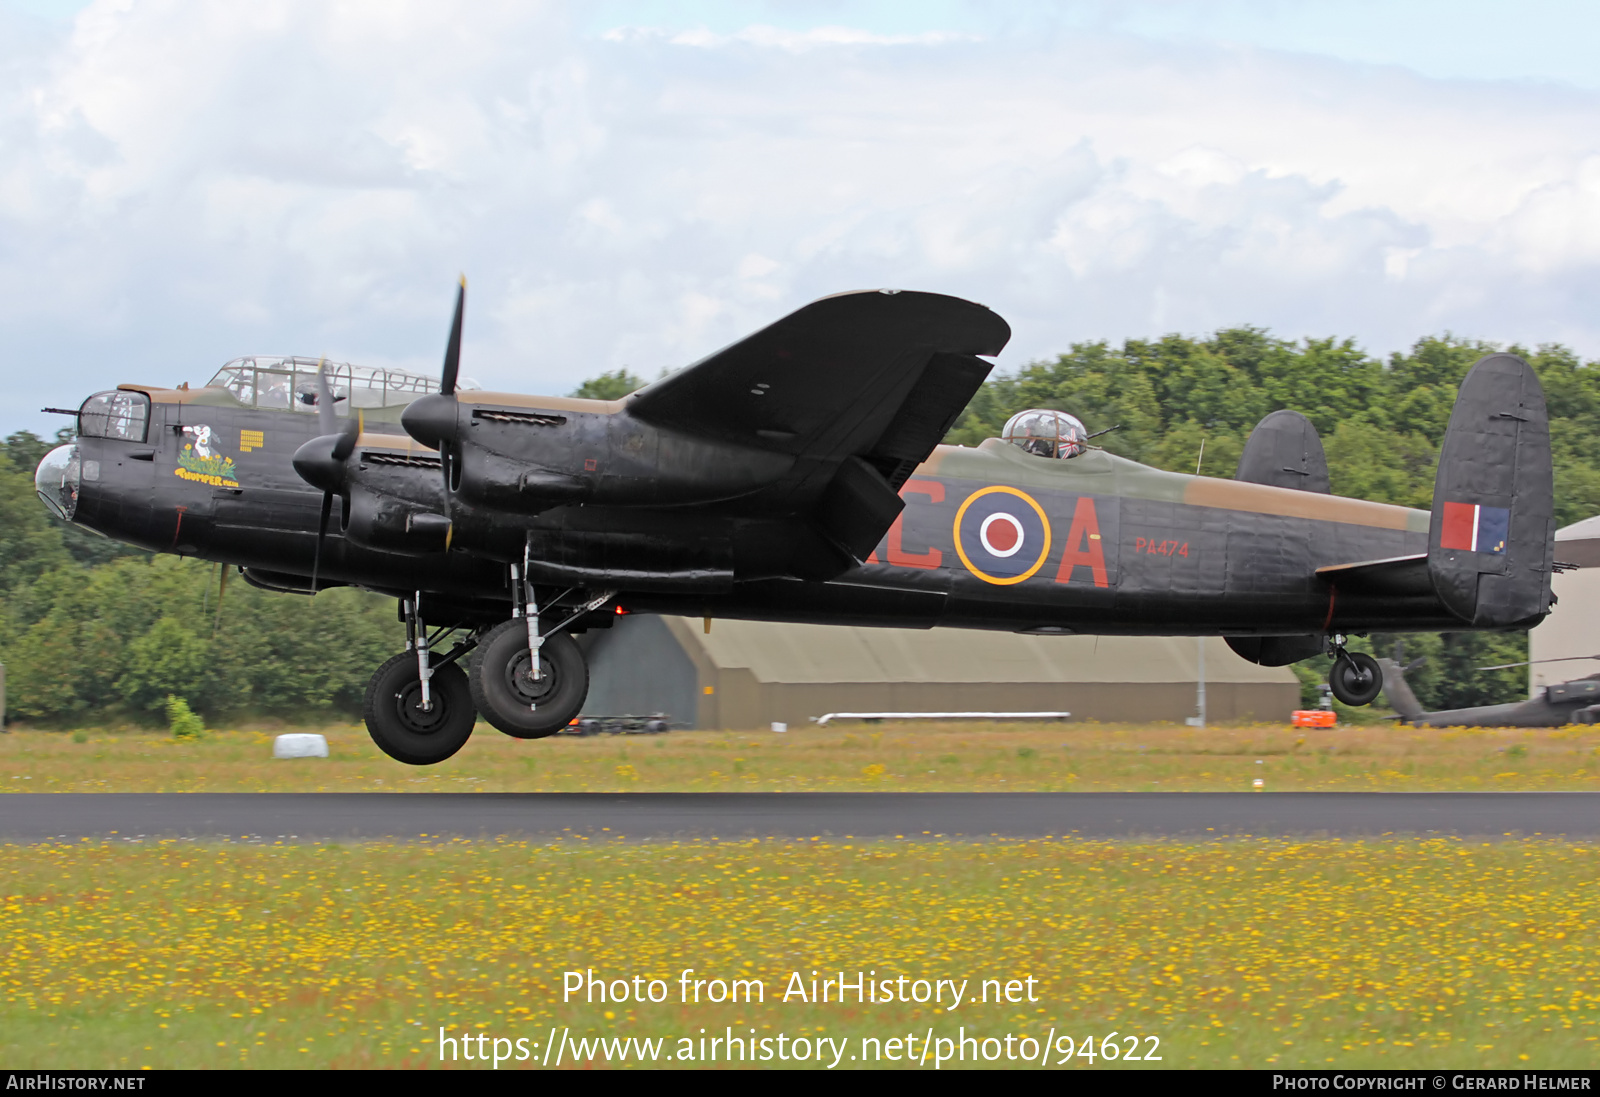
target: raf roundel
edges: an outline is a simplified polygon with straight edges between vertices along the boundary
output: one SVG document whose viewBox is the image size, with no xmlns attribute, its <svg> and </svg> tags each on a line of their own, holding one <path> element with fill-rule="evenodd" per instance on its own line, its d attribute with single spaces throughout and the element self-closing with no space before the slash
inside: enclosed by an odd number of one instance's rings
<svg viewBox="0 0 1600 1097">
<path fill-rule="evenodd" d="M 953 532 L 957 553 L 964 566 L 976 577 L 995 585 L 1013 585 L 1032 577 L 1042 566 L 1050 548 L 1051 534 L 1048 518 L 1042 507 L 1027 493 L 1007 486 L 991 486 L 971 493 L 958 509 Z"/>
<path fill-rule="evenodd" d="M 1026 539 L 1026 534 L 1022 524 L 1014 515 L 1004 511 L 996 511 L 982 521 L 979 531 L 979 540 L 985 551 L 998 558 L 1009 558 L 1020 551 Z"/>
</svg>

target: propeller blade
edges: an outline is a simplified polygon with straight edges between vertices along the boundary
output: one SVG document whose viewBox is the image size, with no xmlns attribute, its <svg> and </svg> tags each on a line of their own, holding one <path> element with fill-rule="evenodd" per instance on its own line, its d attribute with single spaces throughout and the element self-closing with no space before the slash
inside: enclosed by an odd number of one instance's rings
<svg viewBox="0 0 1600 1097">
<path fill-rule="evenodd" d="M 440 393 L 447 396 L 454 394 L 459 371 L 462 329 L 466 280 L 463 275 L 460 280 L 452 325 L 447 346 L 441 380 Z"/>
<path fill-rule="evenodd" d="M 319 590 L 318 581 L 320 566 L 320 557 L 330 520 L 333 498 L 333 492 L 325 492 L 323 496 L 311 578 L 311 587 L 313 596 Z"/>
<path fill-rule="evenodd" d="M 358 420 L 346 420 L 338 433 L 338 438 L 331 449 L 330 454 L 335 461 L 343 462 L 350 456 L 357 442 L 361 428 Z"/>
<path fill-rule="evenodd" d="M 325 435 L 334 434 L 338 429 L 333 399 L 327 376 L 326 359 L 320 359 L 317 377 L 317 413 L 319 434 Z"/>
</svg>

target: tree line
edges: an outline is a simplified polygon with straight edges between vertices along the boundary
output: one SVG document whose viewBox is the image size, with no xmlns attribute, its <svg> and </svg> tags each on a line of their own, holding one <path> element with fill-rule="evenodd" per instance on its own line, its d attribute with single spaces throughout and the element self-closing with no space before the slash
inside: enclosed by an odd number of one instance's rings
<svg viewBox="0 0 1600 1097">
<path fill-rule="evenodd" d="M 1199 338 L 1171 335 L 1158 340 L 1126 340 L 1119 348 L 1104 341 L 1074 343 L 1066 353 L 989 380 L 971 402 L 947 440 L 969 445 L 998 434 L 1009 414 L 1026 407 L 1053 407 L 1078 415 L 1091 432 L 1116 425 L 1120 428 L 1098 440 L 1108 451 L 1163 469 L 1231 477 L 1252 428 L 1268 412 L 1286 407 L 1307 415 L 1323 439 L 1333 493 L 1423 509 L 1431 506 L 1436 459 L 1462 377 L 1481 356 L 1503 348 L 1527 360 L 1541 378 L 1550 411 L 1557 526 L 1600 514 L 1600 364 L 1583 362 L 1565 346 L 1507 347 L 1445 335 L 1425 338 L 1383 360 L 1367 354 L 1351 339 L 1284 340 L 1255 327 L 1240 327 Z M 1448 633 L 1364 638 L 1352 648 L 1425 661 L 1407 677 L 1424 706 L 1441 710 L 1526 698 L 1526 667 L 1484 672 L 1478 668 L 1526 660 L 1526 631 L 1509 633 Z M 1305 700 L 1313 700 L 1331 662 L 1324 658 L 1295 665 Z"/>
<path fill-rule="evenodd" d="M 53 724 L 164 718 L 167 695 L 179 697 L 210 718 L 257 714 L 299 718 L 359 714 L 371 670 L 404 645 L 393 601 L 347 588 L 328 590 L 314 599 L 253 589 L 231 569 L 190 559 L 145 553 L 55 519 L 35 496 L 31 475 L 42 453 L 71 436 L 64 431 L 51 443 L 24 432 L 7 437 L 0 451 L 0 662 L 6 666 L 7 719 Z"/>
<path fill-rule="evenodd" d="M 7 718 L 50 723 L 158 717 L 172 693 L 212 718 L 250 714 L 296 717 L 359 713 L 370 671 L 404 643 L 392 600 L 341 587 L 311 598 L 259 591 L 216 565 L 137 551 L 54 519 L 33 495 L 32 472 L 47 449 L 71 437 L 65 430 L 50 442 L 23 431 L 0 443 L 0 660 L 7 668 Z M 1425 509 L 1431 502 L 1434 464 L 1461 377 L 1478 357 L 1499 347 L 1449 336 L 1427 338 L 1383 361 L 1365 353 L 1351 340 L 1282 340 L 1259 328 L 1241 327 L 1196 337 L 1074 343 L 1066 353 L 989 379 L 974 398 L 946 439 L 967 446 L 998 434 L 1008 416 L 1026 407 L 1052 407 L 1078 415 L 1092 431 L 1118 426 L 1099 441 L 1114 453 L 1164 469 L 1231 477 L 1250 430 L 1268 412 L 1287 407 L 1306 413 L 1324 439 L 1334 493 Z M 1538 371 L 1550 405 L 1558 526 L 1600 513 L 1600 367 L 1554 344 L 1511 349 Z M 1365 639 L 1357 648 L 1426 661 L 1410 676 L 1420 700 L 1433 709 L 1492 703 L 1526 696 L 1526 669 L 1484 672 L 1477 667 L 1526 659 L 1526 633 L 1446 633 Z M 643 380 L 621 368 L 588 380 L 572 395 L 614 400 L 641 386 Z M 1326 671 L 1326 660 L 1297 665 L 1308 702 Z"/>
</svg>

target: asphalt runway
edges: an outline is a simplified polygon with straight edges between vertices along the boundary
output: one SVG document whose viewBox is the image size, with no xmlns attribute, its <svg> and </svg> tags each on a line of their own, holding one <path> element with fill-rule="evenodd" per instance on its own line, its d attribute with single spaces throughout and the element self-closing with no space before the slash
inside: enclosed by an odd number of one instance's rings
<svg viewBox="0 0 1600 1097">
<path fill-rule="evenodd" d="M 861 793 L 409 794 L 0 794 L 0 841 L 185 838 L 239 841 L 480 838 L 501 836 L 544 840 L 575 836 L 638 839 L 699 838 L 907 838 L 1176 837 L 1441 835 L 1467 837 L 1535 836 L 1581 838 L 1600 836 L 1600 793 Z"/>
</svg>

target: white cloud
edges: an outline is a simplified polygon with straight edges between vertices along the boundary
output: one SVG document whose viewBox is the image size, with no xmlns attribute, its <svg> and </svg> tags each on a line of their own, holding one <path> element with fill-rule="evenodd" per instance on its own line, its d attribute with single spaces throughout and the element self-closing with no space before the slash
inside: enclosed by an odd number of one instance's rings
<svg viewBox="0 0 1600 1097">
<path fill-rule="evenodd" d="M 269 1 L 244 6 L 99 2 L 64 32 L 36 32 L 25 50 L 0 53 L 0 361 L 11 397 L 4 427 L 46 425 L 26 413 L 123 380 L 198 381 L 234 354 L 295 352 L 437 369 L 456 273 L 471 277 L 465 370 L 490 386 L 566 392 L 586 376 L 625 365 L 647 376 L 691 361 L 823 293 L 875 285 L 933 289 L 979 299 L 1009 318 L 1016 335 L 1003 365 L 1063 349 L 1068 342 L 1261 323 L 1285 335 L 1353 335 L 1380 353 L 1446 328 L 1487 338 L 1566 341 L 1600 356 L 1600 318 L 1590 305 L 1600 269 L 1600 96 L 1568 88 L 1427 79 L 1404 70 L 1251 49 L 1074 31 L 1013 37 L 820 29 L 578 34 L 562 4 Z"/>
<path fill-rule="evenodd" d="M 821 48 L 844 46 L 872 46 L 939 45 L 960 41 L 980 41 L 980 36 L 974 34 L 936 31 L 905 34 L 881 34 L 853 27 L 832 25 L 799 30 L 767 25 L 754 25 L 729 33 L 717 33 L 703 27 L 677 32 L 651 27 L 619 27 L 606 32 L 603 37 L 611 41 L 625 42 L 658 39 L 677 45 L 711 48 L 740 44 L 798 52 Z"/>
</svg>

